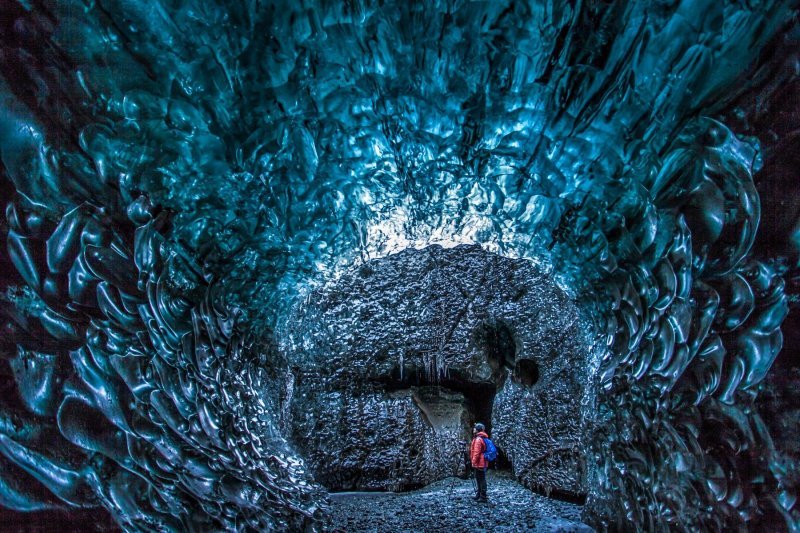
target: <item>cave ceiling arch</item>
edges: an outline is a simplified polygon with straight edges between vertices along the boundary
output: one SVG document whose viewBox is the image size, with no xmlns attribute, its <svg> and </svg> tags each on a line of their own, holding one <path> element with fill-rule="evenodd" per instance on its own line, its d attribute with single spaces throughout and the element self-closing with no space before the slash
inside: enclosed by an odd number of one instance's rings
<svg viewBox="0 0 800 533">
<path fill-rule="evenodd" d="M 589 446 L 587 519 L 602 528 L 630 522 L 644 528 L 717 528 L 798 523 L 796 458 L 769 437 L 779 433 L 758 414 L 759 396 L 778 401 L 764 384 L 784 342 L 781 327 L 796 289 L 797 211 L 791 147 L 797 134 L 796 3 L 645 2 L 315 3 L 98 1 L 92 2 L 7 2 L 0 18 L 0 167 L 6 211 L 2 309 L 5 396 L 0 404 L 0 460 L 4 472 L 0 503 L 14 510 L 105 507 L 122 527 L 176 529 L 322 527 L 326 498 L 282 433 L 275 391 L 286 364 L 272 334 L 299 294 L 403 249 L 476 243 L 504 257 L 527 259 L 548 274 L 588 314 L 605 347 L 593 375 L 600 395 L 592 409 L 597 427 Z"/>
</svg>

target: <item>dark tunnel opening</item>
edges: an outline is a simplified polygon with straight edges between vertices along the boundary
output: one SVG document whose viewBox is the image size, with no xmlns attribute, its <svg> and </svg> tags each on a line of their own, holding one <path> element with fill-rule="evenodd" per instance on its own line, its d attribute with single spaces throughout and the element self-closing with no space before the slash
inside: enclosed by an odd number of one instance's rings
<svg viewBox="0 0 800 533">
<path fill-rule="evenodd" d="M 539 379 L 539 370 L 538 365 L 534 360 L 525 358 L 527 359 L 521 359 L 516 362 L 513 373 L 513 379 L 525 386 L 531 386 L 537 383 Z"/>
<path fill-rule="evenodd" d="M 451 372 L 449 376 L 441 379 L 434 383 L 421 373 L 413 373 L 400 379 L 399 368 L 393 375 L 391 380 L 383 380 L 382 384 L 387 392 L 403 390 L 414 388 L 435 386 L 446 392 L 454 392 L 462 394 L 466 403 L 465 407 L 468 414 L 462 429 L 465 457 L 465 464 L 468 459 L 466 455 L 468 445 L 472 438 L 472 429 L 476 423 L 480 422 L 484 424 L 487 434 L 492 438 L 492 413 L 497 390 L 497 386 L 492 382 L 470 382 L 458 372 Z M 498 458 L 491 464 L 490 469 L 508 471 L 512 470 L 512 464 L 505 451 L 502 447 L 498 446 Z M 419 486 L 403 485 L 398 490 L 403 492 L 420 488 Z M 467 471 L 462 471 L 462 477 L 466 477 Z"/>
<path fill-rule="evenodd" d="M 461 393 L 464 397 L 469 415 L 468 424 L 465 428 L 465 432 L 470 432 L 475 423 L 480 422 L 486 426 L 487 431 L 491 432 L 492 424 L 492 412 L 494 401 L 497 391 L 497 387 L 495 383 L 488 381 L 471 381 L 459 371 L 451 370 L 448 375 L 433 380 L 421 372 L 401 373 L 400 369 L 396 368 L 389 378 L 378 380 L 385 388 L 387 392 L 410 389 L 416 387 L 423 387 L 436 386 L 447 391 Z"/>
<path fill-rule="evenodd" d="M 492 417 L 496 393 L 503 387 L 510 374 L 514 380 L 526 385 L 531 385 L 538 381 L 539 373 L 537 364 L 529 359 L 516 360 L 517 346 L 512 331 L 506 324 L 500 321 L 483 323 L 473 331 L 473 341 L 483 354 L 492 371 L 491 380 L 475 381 L 461 371 L 452 369 L 442 376 L 432 376 L 419 368 L 412 369 L 396 367 L 389 377 L 379 380 L 388 392 L 423 387 L 435 386 L 446 392 L 460 393 L 464 396 L 467 418 L 462 428 L 464 440 L 468 443 L 472 438 L 472 429 L 477 422 L 483 423 L 489 436 L 492 437 L 493 422 Z M 503 447 L 498 447 L 498 459 L 492 463 L 491 468 L 498 470 L 512 470 L 512 464 Z"/>
</svg>

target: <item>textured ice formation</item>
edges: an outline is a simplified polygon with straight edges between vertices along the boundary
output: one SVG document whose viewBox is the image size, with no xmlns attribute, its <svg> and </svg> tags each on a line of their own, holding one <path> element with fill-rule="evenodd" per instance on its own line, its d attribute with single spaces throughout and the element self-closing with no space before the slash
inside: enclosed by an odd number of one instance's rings
<svg viewBox="0 0 800 533">
<path fill-rule="evenodd" d="M 356 264 L 408 247 L 476 242 L 499 254 L 527 258 L 549 270 L 595 319 L 608 345 L 596 378 L 601 392 L 590 470 L 590 519 L 602 527 L 721 529 L 783 516 L 788 528 L 799 528 L 795 488 L 778 462 L 766 426 L 752 407 L 757 389 L 781 347 L 780 325 L 787 311 L 782 279 L 771 267 L 748 256 L 761 215 L 753 175 L 760 165 L 758 140 L 734 134 L 714 113 L 749 88 L 746 72 L 793 14 L 794 3 L 650 2 L 313 2 L 101 0 L 16 1 L 0 7 L 0 171 L 7 200 L 2 304 L 4 373 L 14 392 L 0 399 L 0 501 L 17 510 L 104 506 L 128 529 L 246 529 L 318 527 L 324 522 L 324 495 L 275 426 L 284 361 L 270 339 L 297 293 Z"/>
<path fill-rule="evenodd" d="M 594 402 L 596 393 L 589 378 L 604 343 L 598 342 L 589 322 L 548 276 L 526 259 L 510 259 L 483 250 L 479 246 L 437 247 L 404 251 L 369 263 L 299 300 L 285 329 L 275 333 L 291 368 L 291 412 L 280 420 L 315 479 L 330 490 L 371 490 L 425 485 L 460 472 L 474 423 L 484 422 L 500 452 L 497 468 L 509 468 L 525 486 L 578 499 L 587 495 L 585 468 L 588 452 L 585 445 L 594 414 L 581 406 Z"/>
</svg>

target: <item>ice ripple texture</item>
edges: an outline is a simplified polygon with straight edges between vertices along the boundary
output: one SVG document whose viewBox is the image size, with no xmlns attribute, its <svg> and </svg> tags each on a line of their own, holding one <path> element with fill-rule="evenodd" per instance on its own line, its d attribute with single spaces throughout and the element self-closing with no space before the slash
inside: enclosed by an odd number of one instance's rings
<svg viewBox="0 0 800 533">
<path fill-rule="evenodd" d="M 2 299 L 2 350 L 14 379 L 14 391 L 0 399 L 0 501 L 15 510 L 104 506 L 125 529 L 314 529 L 325 524 L 325 497 L 279 432 L 282 359 L 269 338 L 297 293 L 359 262 L 427 244 L 479 243 L 500 254 L 529 258 L 547 267 L 593 316 L 606 347 L 596 378 L 599 395 L 592 449 L 590 519 L 601 528 L 630 524 L 650 530 L 741 527 L 766 513 L 781 515 L 790 530 L 799 528 L 794 485 L 773 456 L 775 447 L 752 402 L 782 343 L 780 325 L 788 310 L 780 275 L 748 255 L 759 226 L 759 200 L 752 178 L 760 162 L 757 140 L 739 137 L 712 116 L 738 90 L 747 67 L 793 14 L 793 3 L 639 2 L 310 3 L 76 0 L 2 5 L 0 147 L 4 177 L 17 189 L 7 211 L 7 254 L 19 274 Z"/>
</svg>

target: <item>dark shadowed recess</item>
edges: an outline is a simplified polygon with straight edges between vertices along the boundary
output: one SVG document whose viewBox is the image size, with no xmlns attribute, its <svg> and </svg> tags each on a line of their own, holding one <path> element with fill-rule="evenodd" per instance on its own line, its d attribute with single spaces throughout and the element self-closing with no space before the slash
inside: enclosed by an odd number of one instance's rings
<svg viewBox="0 0 800 533">
<path fill-rule="evenodd" d="M 388 392 L 424 386 L 436 386 L 447 392 L 462 393 L 467 403 L 470 427 L 479 422 L 485 424 L 487 433 L 492 436 L 492 412 L 496 394 L 505 384 L 508 378 L 525 386 L 533 386 L 539 379 L 539 367 L 532 358 L 517 358 L 517 346 L 510 327 L 501 321 L 491 321 L 479 325 L 473 332 L 473 342 L 483 349 L 486 359 L 493 371 L 491 381 L 472 381 L 460 371 L 452 369 L 446 375 L 433 381 L 420 370 L 402 375 L 399 367 L 395 369 L 390 377 L 377 380 L 383 384 Z M 491 467 L 500 470 L 511 470 L 511 463 L 502 447 L 498 445 L 498 457 Z M 412 490 L 420 487 L 414 486 L 405 490 Z"/>
<path fill-rule="evenodd" d="M 119 532 L 123 530 L 113 520 L 110 515 L 104 508 L 71 510 L 67 511 L 44 511 L 25 513 L 14 512 L 0 507 L 0 530 L 4 532 L 46 533 L 55 532 L 61 533 L 82 532 Z"/>
<path fill-rule="evenodd" d="M 753 136 L 759 140 L 763 165 L 753 178 L 759 194 L 762 214 L 758 234 L 752 250 L 755 257 L 776 266 L 783 275 L 789 306 L 789 313 L 781 328 L 784 338 L 783 347 L 762 384 L 756 406 L 768 427 L 779 454 L 779 463 L 795 473 L 794 481 L 800 485 L 800 471 L 796 466 L 800 460 L 800 314 L 800 223 L 800 180 L 797 175 L 800 164 L 800 80 L 797 66 L 800 61 L 800 21 L 792 20 L 772 41 L 762 54 L 760 65 L 752 74 L 754 83 L 751 89 L 738 96 L 720 113 L 738 134 Z M 784 521 L 776 513 L 764 517 L 762 523 L 776 529 Z"/>
</svg>

